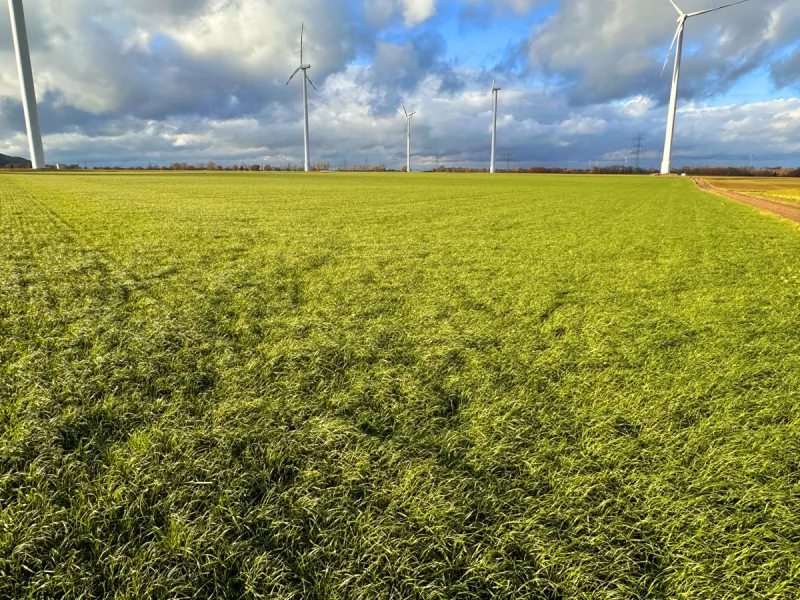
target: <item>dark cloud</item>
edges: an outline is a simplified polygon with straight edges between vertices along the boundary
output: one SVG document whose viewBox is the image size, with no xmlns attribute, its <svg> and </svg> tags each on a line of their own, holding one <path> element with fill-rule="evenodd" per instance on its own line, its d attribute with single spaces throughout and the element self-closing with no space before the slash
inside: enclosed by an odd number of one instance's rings
<svg viewBox="0 0 800 600">
<path fill-rule="evenodd" d="M 419 87 L 427 77 L 437 77 L 436 88 L 439 94 L 452 94 L 464 89 L 464 83 L 446 57 L 447 46 L 443 37 L 436 31 L 424 31 L 411 36 L 404 43 L 378 42 L 372 66 L 362 74 L 361 83 L 375 92 L 379 101 L 372 106 L 372 114 L 377 115 L 385 115 L 395 112 L 406 96 Z"/>
<path fill-rule="evenodd" d="M 780 87 L 800 89 L 800 47 L 788 56 L 772 63 L 770 69 L 772 80 Z"/>
<path fill-rule="evenodd" d="M 669 92 L 668 80 L 660 77 L 661 65 L 675 30 L 677 13 L 667 1 L 613 0 L 563 0 L 555 14 L 538 28 L 530 42 L 529 55 L 531 64 L 546 74 L 560 79 L 569 90 L 569 102 L 573 107 L 622 99 L 644 93 L 665 101 Z M 687 24 L 681 93 L 683 99 L 706 98 L 727 90 L 743 76 L 766 64 L 789 43 L 797 40 L 800 14 L 791 8 L 795 0 L 762 0 L 691 19 Z M 715 6 L 714 0 L 684 0 L 678 4 L 687 12 Z"/>
</svg>

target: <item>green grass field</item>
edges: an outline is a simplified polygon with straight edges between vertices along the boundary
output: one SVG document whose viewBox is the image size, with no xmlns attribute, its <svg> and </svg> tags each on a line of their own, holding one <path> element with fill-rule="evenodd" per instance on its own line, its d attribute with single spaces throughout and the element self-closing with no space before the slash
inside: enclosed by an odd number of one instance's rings
<svg viewBox="0 0 800 600">
<path fill-rule="evenodd" d="M 800 227 L 694 188 L 691 180 L 625 177 L 288 174 L 0 174 L 0 598 L 555 599 L 699 598 L 795 599 L 800 597 Z"/>
</svg>

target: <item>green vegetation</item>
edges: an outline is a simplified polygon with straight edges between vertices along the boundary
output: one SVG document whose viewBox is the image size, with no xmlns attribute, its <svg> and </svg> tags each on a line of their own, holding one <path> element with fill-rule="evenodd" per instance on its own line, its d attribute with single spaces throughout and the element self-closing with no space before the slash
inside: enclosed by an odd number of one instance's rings
<svg viewBox="0 0 800 600">
<path fill-rule="evenodd" d="M 800 594 L 800 228 L 698 189 L 687 179 L 545 176 L 217 174 L 52 174 L 0 174 L 0 597 L 395 599 L 540 598 L 797 598 Z"/>
</svg>

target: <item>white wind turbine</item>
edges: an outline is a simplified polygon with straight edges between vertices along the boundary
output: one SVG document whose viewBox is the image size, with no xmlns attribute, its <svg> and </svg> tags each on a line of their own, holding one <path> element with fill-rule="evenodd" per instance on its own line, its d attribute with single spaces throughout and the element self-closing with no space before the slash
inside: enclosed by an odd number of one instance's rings
<svg viewBox="0 0 800 600">
<path fill-rule="evenodd" d="M 406 119 L 406 128 L 405 128 L 407 148 L 407 172 L 411 172 L 411 121 L 413 117 L 416 113 L 416 111 L 409 114 L 403 103 L 403 107 Z"/>
<path fill-rule="evenodd" d="M 491 92 L 493 101 L 493 121 L 492 130 L 491 153 L 490 173 L 495 174 L 496 143 L 497 123 L 498 100 L 499 92 L 502 88 L 496 87 L 496 70 L 493 79 Z"/>
<path fill-rule="evenodd" d="M 750 0 L 741 0 L 715 8 L 686 14 L 671 0 L 670 1 L 679 14 L 678 21 L 678 26 L 662 70 L 662 77 L 668 63 L 672 51 L 676 46 L 676 53 L 668 118 L 665 146 L 661 170 L 661 174 L 669 174 L 671 167 L 671 156 L 673 143 L 677 106 L 682 52 L 685 27 L 687 19 L 733 6 Z"/>
<path fill-rule="evenodd" d="M 311 81 L 307 74 L 307 70 L 311 68 L 311 65 L 303 63 L 303 47 L 304 25 L 302 23 L 301 30 L 300 59 L 300 66 L 296 69 L 287 82 L 287 86 L 298 72 L 303 71 L 303 93 L 304 115 L 304 171 L 310 172 L 309 127 L 308 96 L 307 87 L 307 83 L 311 84 L 313 88 L 317 91 L 317 89 Z"/>
<path fill-rule="evenodd" d="M 22 0 L 9 0 L 9 8 L 19 74 L 23 106 L 28 137 L 31 160 L 33 169 L 41 169 L 46 167 L 33 78 L 29 47 Z"/>
</svg>

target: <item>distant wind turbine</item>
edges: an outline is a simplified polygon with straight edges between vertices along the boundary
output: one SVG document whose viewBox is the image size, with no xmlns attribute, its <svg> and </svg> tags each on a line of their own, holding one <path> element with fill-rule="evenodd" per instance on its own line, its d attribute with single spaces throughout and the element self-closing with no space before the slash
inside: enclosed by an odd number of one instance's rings
<svg viewBox="0 0 800 600">
<path fill-rule="evenodd" d="M 26 126 L 28 135 L 30 155 L 33 169 L 42 169 L 46 167 L 35 91 L 32 70 L 28 40 L 22 0 L 9 0 L 9 7 L 13 38 L 15 46 Z"/>
<path fill-rule="evenodd" d="M 407 154 L 407 172 L 411 172 L 411 121 L 413 117 L 416 113 L 416 111 L 409 114 L 403 103 L 403 107 L 406 119 L 406 126 L 405 133 L 406 131 Z"/>
<path fill-rule="evenodd" d="M 502 88 L 497 87 L 496 82 L 496 70 L 493 79 L 491 91 L 493 103 L 493 121 L 492 130 L 491 153 L 490 173 L 495 174 L 496 143 L 497 123 L 498 101 L 499 92 Z"/>
<path fill-rule="evenodd" d="M 309 113 L 308 110 L 308 98 L 307 83 L 310 83 L 315 90 L 318 91 L 306 73 L 312 66 L 303 62 L 303 48 L 304 24 L 302 24 L 301 29 L 300 58 L 300 66 L 296 69 L 287 82 L 287 86 L 298 72 L 303 71 L 303 93 L 304 115 L 304 159 L 305 173 L 310 171 Z"/>
<path fill-rule="evenodd" d="M 678 96 L 683 42 L 686 21 L 690 18 L 744 3 L 750 0 L 741 0 L 715 8 L 686 14 L 673 1 L 669 0 L 679 14 L 677 29 L 662 70 L 663 75 L 674 47 L 676 52 L 667 127 L 665 146 L 661 170 L 661 174 L 669 174 L 671 170 L 671 158 L 674 135 Z"/>
</svg>

